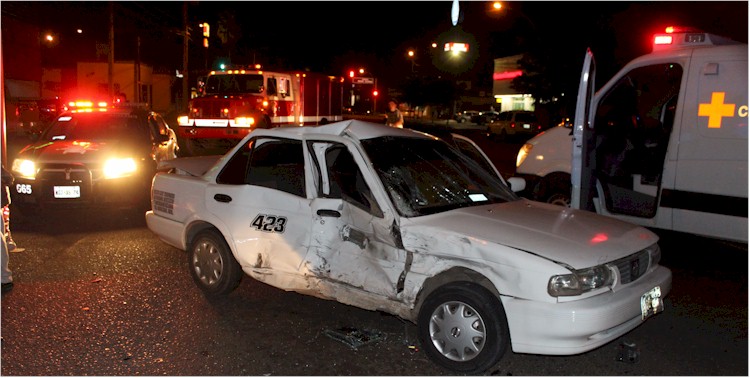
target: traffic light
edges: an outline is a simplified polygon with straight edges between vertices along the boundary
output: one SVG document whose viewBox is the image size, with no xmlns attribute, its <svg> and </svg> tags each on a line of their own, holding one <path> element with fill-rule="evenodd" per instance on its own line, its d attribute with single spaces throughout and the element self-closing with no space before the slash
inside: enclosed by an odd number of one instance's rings
<svg viewBox="0 0 750 378">
<path fill-rule="evenodd" d="M 376 89 L 374 90 L 373 91 L 373 96 L 376 97 L 380 94 L 379 93 L 377 89 Z"/>
<path fill-rule="evenodd" d="M 349 77 L 352 78 L 355 76 L 355 71 L 353 70 L 352 69 L 349 73 Z"/>
</svg>

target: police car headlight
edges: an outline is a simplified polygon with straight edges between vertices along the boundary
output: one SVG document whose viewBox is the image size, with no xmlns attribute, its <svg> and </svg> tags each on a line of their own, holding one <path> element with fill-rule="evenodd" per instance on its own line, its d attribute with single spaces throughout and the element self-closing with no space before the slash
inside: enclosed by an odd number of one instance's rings
<svg viewBox="0 0 750 378">
<path fill-rule="evenodd" d="M 582 294 L 594 290 L 611 285 L 613 281 L 613 277 L 611 269 L 605 265 L 601 265 L 595 267 L 574 271 L 570 274 L 552 276 L 548 284 L 548 292 L 552 297 L 567 296 L 573 296 Z"/>
<path fill-rule="evenodd" d="M 516 167 L 521 167 L 519 166 L 523 163 L 530 153 L 533 147 L 533 145 L 529 143 L 527 143 L 523 145 L 519 151 L 517 156 Z"/>
<path fill-rule="evenodd" d="M 15 159 L 12 165 L 12 171 L 16 173 L 20 178 L 34 179 L 36 174 L 36 167 L 34 162 L 30 160 L 24 159 Z"/>
<path fill-rule="evenodd" d="M 136 165 L 135 160 L 131 158 L 114 158 L 106 161 L 103 169 L 105 178 L 109 179 L 123 177 L 127 176 L 135 172 L 137 168 Z"/>
</svg>

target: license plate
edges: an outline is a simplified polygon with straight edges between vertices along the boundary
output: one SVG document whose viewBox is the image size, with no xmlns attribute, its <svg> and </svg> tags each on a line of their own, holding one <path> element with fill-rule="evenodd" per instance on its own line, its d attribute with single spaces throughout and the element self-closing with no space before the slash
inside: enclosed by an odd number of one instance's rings
<svg viewBox="0 0 750 378">
<path fill-rule="evenodd" d="M 526 129 L 530 129 L 531 127 L 531 125 L 529 124 L 523 124 L 523 128 Z"/>
<path fill-rule="evenodd" d="M 54 198 L 80 198 L 81 194 L 80 193 L 80 186 L 54 186 Z"/>
<path fill-rule="evenodd" d="M 661 291 L 659 285 L 642 295 L 641 300 L 642 319 L 644 320 L 649 317 L 664 310 L 663 300 L 661 296 Z"/>
</svg>

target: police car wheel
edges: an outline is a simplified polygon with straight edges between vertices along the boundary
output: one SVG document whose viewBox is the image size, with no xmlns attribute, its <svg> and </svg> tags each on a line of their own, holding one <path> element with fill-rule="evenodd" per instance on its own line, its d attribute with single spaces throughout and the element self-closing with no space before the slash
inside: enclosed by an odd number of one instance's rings
<svg viewBox="0 0 750 378">
<path fill-rule="evenodd" d="M 470 282 L 454 282 L 435 291 L 428 296 L 420 309 L 417 321 L 418 333 L 421 346 L 430 359 L 447 369 L 466 374 L 478 374 L 488 370 L 498 363 L 507 351 L 509 344 L 509 332 L 503 307 L 499 300 L 485 288 Z"/>
<path fill-rule="evenodd" d="M 243 273 L 239 264 L 234 257 L 229 247 L 221 234 L 215 230 L 206 230 L 198 234 L 191 244 L 188 253 L 188 261 L 191 275 L 198 286 L 209 296 L 219 296 L 227 294 L 234 290 L 240 283 Z"/>
</svg>

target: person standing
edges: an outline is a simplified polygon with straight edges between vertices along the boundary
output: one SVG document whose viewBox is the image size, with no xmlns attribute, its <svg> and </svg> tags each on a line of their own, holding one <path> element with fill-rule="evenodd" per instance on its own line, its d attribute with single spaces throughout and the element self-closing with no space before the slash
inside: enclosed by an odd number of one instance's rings
<svg viewBox="0 0 750 378">
<path fill-rule="evenodd" d="M 398 108 L 397 104 L 394 100 L 390 100 L 388 103 L 389 108 L 385 115 L 386 115 L 386 125 L 389 126 L 399 128 L 403 128 L 404 124 L 404 120 L 403 115 Z"/>
<path fill-rule="evenodd" d="M 2 284 L 2 294 L 13 288 L 13 281 L 12 272 L 9 268 L 9 251 L 11 243 L 12 243 L 14 249 L 17 248 L 10 235 L 8 220 L 5 218 L 9 218 L 9 205 L 11 200 L 9 188 L 13 181 L 14 180 L 13 175 L 2 166 L 2 218 L 2 228 L 0 231 L 2 238 L 0 245 L 1 252 L 0 257 L 0 269 Z"/>
</svg>

